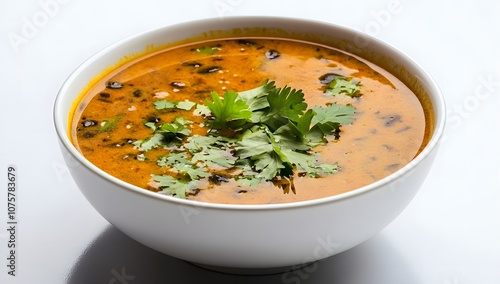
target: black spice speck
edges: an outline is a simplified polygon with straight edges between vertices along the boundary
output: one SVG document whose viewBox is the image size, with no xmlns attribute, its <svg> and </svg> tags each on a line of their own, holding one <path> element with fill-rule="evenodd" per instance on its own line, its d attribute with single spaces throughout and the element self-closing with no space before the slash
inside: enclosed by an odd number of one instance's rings
<svg viewBox="0 0 500 284">
<path fill-rule="evenodd" d="M 268 50 L 265 54 L 266 58 L 272 60 L 277 58 L 280 57 L 280 53 L 278 51 L 271 49 L 272 50 Z"/>
<path fill-rule="evenodd" d="M 95 126 L 99 123 L 97 121 L 93 120 L 86 120 L 84 121 L 80 124 L 84 127 L 88 127 Z"/>
<path fill-rule="evenodd" d="M 326 85 L 332 82 L 335 78 L 340 77 L 344 77 L 338 74 L 332 73 L 326 73 L 318 78 L 320 81 L 320 83 Z"/>
<path fill-rule="evenodd" d="M 229 182 L 229 180 L 228 178 L 221 175 L 215 174 L 211 176 L 210 175 L 209 180 L 212 182 L 216 184 L 220 184 L 222 182 Z"/>
<path fill-rule="evenodd" d="M 142 96 L 142 91 L 140 90 L 136 90 L 131 94 L 135 97 L 137 97 L 137 98 Z"/>
<path fill-rule="evenodd" d="M 106 88 L 111 89 L 120 89 L 124 86 L 122 84 L 118 82 L 110 81 L 111 82 L 107 82 L 106 87 Z"/>
<path fill-rule="evenodd" d="M 152 116 L 147 118 L 147 122 L 156 123 L 160 122 L 161 119 L 157 117 Z"/>
<path fill-rule="evenodd" d="M 222 69 L 218 66 L 213 66 L 209 67 L 203 68 L 197 71 L 197 73 L 202 74 L 207 74 L 216 72 Z"/>
<path fill-rule="evenodd" d="M 197 68 L 202 66 L 203 64 L 200 63 L 196 61 L 185 61 L 187 62 L 182 62 L 181 65 L 184 66 L 195 67 Z"/>
<path fill-rule="evenodd" d="M 83 135 L 84 138 L 91 138 L 95 136 L 96 135 L 95 132 L 85 132 Z"/>
<path fill-rule="evenodd" d="M 251 46 L 256 45 L 256 42 L 249 40 L 240 39 L 236 42 L 241 45 Z"/>
<path fill-rule="evenodd" d="M 174 81 L 170 83 L 170 85 L 178 88 L 183 88 L 187 85 L 184 82 Z"/>
</svg>

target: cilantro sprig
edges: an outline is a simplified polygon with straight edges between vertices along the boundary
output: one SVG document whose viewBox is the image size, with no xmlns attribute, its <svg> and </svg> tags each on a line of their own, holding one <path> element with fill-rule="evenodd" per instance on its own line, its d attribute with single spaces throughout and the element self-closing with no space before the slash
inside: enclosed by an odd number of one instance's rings
<svg viewBox="0 0 500 284">
<path fill-rule="evenodd" d="M 233 91 L 226 91 L 223 99 L 219 98 L 218 94 L 215 92 L 211 92 L 212 101 L 207 99 L 206 103 L 213 115 L 214 119 L 211 123 L 213 129 L 236 128 L 240 127 L 246 122 L 250 120 L 252 113 L 249 108 L 246 102 L 238 98 L 238 94 Z"/>
<path fill-rule="evenodd" d="M 165 123 L 157 127 L 153 124 L 149 123 L 145 123 L 145 127 L 146 126 L 153 130 L 153 135 L 143 140 L 138 140 L 133 143 L 140 151 L 148 151 L 158 147 L 159 146 L 169 146 L 169 145 L 182 142 L 184 137 L 188 136 L 191 132 L 187 127 L 192 122 L 187 120 L 182 117 L 178 117 L 171 123 Z"/>
<path fill-rule="evenodd" d="M 193 113 L 203 110 L 204 124 L 209 128 L 207 136 L 190 136 L 190 122 L 180 116 L 172 122 L 159 125 L 145 125 L 152 130 L 152 135 L 146 139 L 134 143 L 143 154 L 162 146 L 168 152 L 158 158 L 157 164 L 169 173 L 162 175 L 152 175 L 153 180 L 161 192 L 183 198 L 196 191 L 198 184 L 215 176 L 223 176 L 228 177 L 246 186 L 255 186 L 265 181 L 270 181 L 287 191 L 296 191 L 292 180 L 296 176 L 306 176 L 317 178 L 332 174 L 338 169 L 336 165 L 321 162 L 320 155 L 313 150 L 316 146 L 328 143 L 328 139 L 338 139 L 341 125 L 352 123 L 355 110 L 352 106 L 336 104 L 320 107 L 308 108 L 303 92 L 289 87 L 277 88 L 274 82 L 266 82 L 254 89 L 242 92 L 226 91 L 221 98 L 216 92 L 211 92 L 211 99 L 206 99 L 206 106 L 198 104 Z M 178 107 L 180 103 L 156 102 L 155 107 Z M 189 104 L 185 110 L 190 110 L 194 105 Z M 175 143 L 175 148 L 168 147 Z"/>
<path fill-rule="evenodd" d="M 326 92 L 332 95 L 336 95 L 343 94 L 350 97 L 358 97 L 362 96 L 361 91 L 360 83 L 358 82 L 354 82 L 350 79 L 345 77 L 339 76 L 337 77 L 336 77 L 328 84 L 326 88 Z"/>
</svg>

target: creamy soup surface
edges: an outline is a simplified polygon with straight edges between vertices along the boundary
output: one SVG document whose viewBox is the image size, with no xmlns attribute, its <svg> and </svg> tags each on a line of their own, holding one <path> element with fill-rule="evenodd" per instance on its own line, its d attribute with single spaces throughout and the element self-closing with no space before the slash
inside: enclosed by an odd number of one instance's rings
<svg viewBox="0 0 500 284">
<path fill-rule="evenodd" d="M 339 131 L 326 136 L 325 142 L 301 153 L 314 152 L 319 162 L 337 167 L 332 172 L 318 176 L 310 176 L 295 169 L 291 175 L 271 180 L 260 179 L 259 184 L 242 183 L 230 174 L 253 169 L 252 164 L 236 169 L 231 165 L 224 167 L 214 164 L 214 171 L 205 171 L 196 183 L 190 183 L 185 198 L 205 202 L 243 204 L 262 204 L 291 202 L 315 199 L 339 194 L 370 184 L 395 172 L 413 159 L 425 141 L 426 119 L 422 105 L 414 93 L 391 74 L 365 60 L 328 47 L 292 40 L 265 38 L 248 38 L 207 41 L 167 49 L 129 63 L 104 77 L 83 96 L 73 115 L 71 133 L 74 144 L 88 160 L 106 172 L 128 183 L 153 191 L 168 194 L 173 193 L 151 176 L 169 175 L 179 180 L 191 180 L 192 174 L 181 173 L 168 163 L 168 158 L 180 153 L 188 137 L 209 135 L 212 116 L 207 110 L 207 100 L 212 100 L 211 92 L 216 92 L 221 99 L 227 91 L 243 92 L 273 81 L 276 88 L 289 87 L 303 92 L 308 108 L 340 105 L 354 108 L 351 122 L 340 126 Z M 150 150 L 144 142 L 164 124 L 173 124 L 179 116 L 186 122 L 184 134 L 178 134 L 172 143 L 155 145 Z M 359 87 L 355 95 L 330 92 L 331 81 L 340 78 Z M 200 171 L 207 162 L 192 160 L 193 168 Z M 234 148 L 226 150 L 229 156 L 234 152 Z M 192 159 L 193 155 L 189 154 L 183 158 Z"/>
</svg>

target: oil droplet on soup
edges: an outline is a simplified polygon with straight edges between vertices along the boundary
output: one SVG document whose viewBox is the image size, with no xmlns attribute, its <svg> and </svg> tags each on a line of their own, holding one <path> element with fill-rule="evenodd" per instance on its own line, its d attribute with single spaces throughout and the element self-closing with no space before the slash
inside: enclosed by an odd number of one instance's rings
<svg viewBox="0 0 500 284">
<path fill-rule="evenodd" d="M 401 168 L 413 159 L 426 139 L 426 119 L 422 105 L 416 95 L 394 76 L 368 61 L 336 49 L 300 41 L 271 38 L 247 38 L 207 41 L 166 49 L 132 62 L 104 77 L 82 97 L 72 120 L 72 138 L 75 145 L 88 160 L 106 172 L 124 181 L 148 190 L 158 191 L 150 175 L 162 175 L 172 172 L 161 165 L 175 149 L 167 147 L 154 147 L 146 153 L 140 149 L 138 142 L 150 137 L 155 129 L 164 124 L 180 129 L 184 124 L 175 122 L 179 116 L 189 122 L 189 135 L 207 136 L 207 120 L 206 100 L 211 98 L 211 92 L 216 92 L 221 96 L 226 91 L 241 92 L 256 88 L 266 81 L 273 81 L 277 87 L 288 87 L 302 91 L 309 108 L 336 104 L 352 106 L 355 110 L 352 123 L 340 126 L 340 134 L 327 136 L 328 143 L 314 148 L 323 163 L 337 165 L 338 170 L 331 174 L 316 178 L 296 173 L 293 177 L 293 189 L 276 186 L 276 182 L 264 181 L 255 186 L 244 186 L 221 171 L 207 176 L 202 174 L 196 188 L 191 188 L 185 198 L 206 202 L 244 204 L 262 204 L 291 202 L 321 198 L 347 192 L 380 180 Z M 337 78 L 346 78 L 360 87 L 352 95 L 336 94 L 326 91 Z M 181 135 L 174 139 L 186 139 Z"/>
</svg>

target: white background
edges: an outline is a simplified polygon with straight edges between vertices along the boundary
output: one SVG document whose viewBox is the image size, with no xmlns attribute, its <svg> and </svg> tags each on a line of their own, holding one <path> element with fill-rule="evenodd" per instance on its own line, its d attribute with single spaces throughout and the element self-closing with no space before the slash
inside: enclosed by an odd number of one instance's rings
<svg viewBox="0 0 500 284">
<path fill-rule="evenodd" d="M 460 1 L 388 0 L 318 1 L 210 0 L 154 1 L 40 0 L 0 1 L 0 169 L 0 283 L 196 283 L 320 283 L 447 284 L 500 283 L 500 136 L 500 2 L 492 0 Z M 131 240 L 109 225 L 86 201 L 72 180 L 63 162 L 52 121 L 52 106 L 59 88 L 71 71 L 97 51 L 122 38 L 149 29 L 194 19 L 233 16 L 237 15 L 276 15 L 319 20 L 347 26 L 366 32 L 390 43 L 418 61 L 437 81 L 445 96 L 449 112 L 446 134 L 431 173 L 410 206 L 391 224 L 379 234 L 360 246 L 316 264 L 308 270 L 268 276 L 233 276 L 208 271 L 151 250 Z M 16 277 L 7 275 L 7 242 L 10 236 L 7 231 L 7 167 L 10 163 L 18 167 L 17 243 L 18 247 Z"/>
</svg>

